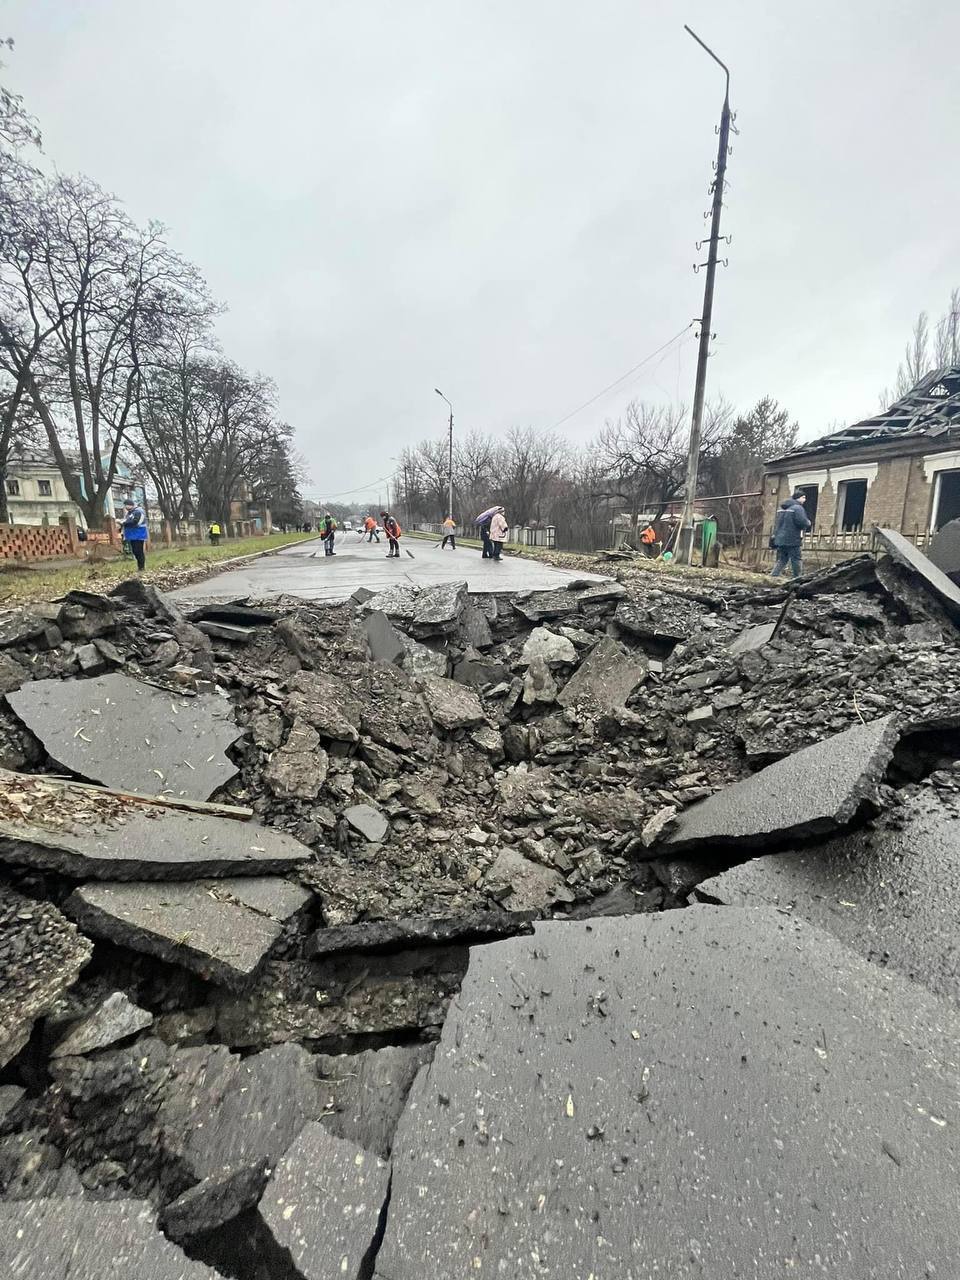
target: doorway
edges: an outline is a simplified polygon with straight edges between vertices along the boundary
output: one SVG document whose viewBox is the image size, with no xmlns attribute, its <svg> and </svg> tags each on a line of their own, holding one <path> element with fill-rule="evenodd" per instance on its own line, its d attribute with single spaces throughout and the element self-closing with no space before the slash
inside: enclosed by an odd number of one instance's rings
<svg viewBox="0 0 960 1280">
<path fill-rule="evenodd" d="M 837 514 L 837 527 L 844 532 L 859 532 L 863 525 L 867 492 L 867 480 L 848 480 L 839 482 L 838 489 Z"/>
<path fill-rule="evenodd" d="M 932 525 L 932 531 L 936 532 L 950 521 L 960 517 L 960 470 L 938 471 L 937 476 Z"/>
</svg>

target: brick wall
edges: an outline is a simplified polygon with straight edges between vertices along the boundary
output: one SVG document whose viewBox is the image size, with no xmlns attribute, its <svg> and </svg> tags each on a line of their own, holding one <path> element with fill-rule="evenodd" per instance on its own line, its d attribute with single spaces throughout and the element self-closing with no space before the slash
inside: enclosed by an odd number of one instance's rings
<svg viewBox="0 0 960 1280">
<path fill-rule="evenodd" d="M 893 528 L 906 534 L 926 531 L 930 520 L 933 486 L 926 478 L 919 455 L 876 459 L 877 474 L 868 487 L 863 522 L 864 530 L 876 525 Z M 763 484 L 764 534 L 769 537 L 778 505 L 789 496 L 788 473 L 766 474 Z M 819 485 L 818 505 L 816 527 L 819 532 L 828 533 L 835 527 L 838 495 L 832 479 Z M 827 466 L 806 465 L 791 468 L 793 475 L 805 471 L 826 470 Z M 838 456 L 833 465 L 839 466 L 847 460 Z"/>
<path fill-rule="evenodd" d="M 46 526 L 0 524 L 0 560 L 35 560 L 77 555 L 76 526 L 72 523 Z"/>
</svg>

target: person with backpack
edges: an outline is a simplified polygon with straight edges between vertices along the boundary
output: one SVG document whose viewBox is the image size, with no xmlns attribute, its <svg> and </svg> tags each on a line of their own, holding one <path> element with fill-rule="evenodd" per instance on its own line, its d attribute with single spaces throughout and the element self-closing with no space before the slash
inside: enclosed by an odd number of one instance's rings
<svg viewBox="0 0 960 1280">
<path fill-rule="evenodd" d="M 324 543 L 324 552 L 325 556 L 331 556 L 336 554 L 334 549 L 335 541 L 335 535 L 338 525 L 331 513 L 327 512 L 324 516 L 320 526 L 320 536 Z"/>
<path fill-rule="evenodd" d="M 399 558 L 400 554 L 399 541 L 402 531 L 397 520 L 385 510 L 380 512 L 382 526 L 388 538 L 389 550 L 386 558 Z"/>
</svg>

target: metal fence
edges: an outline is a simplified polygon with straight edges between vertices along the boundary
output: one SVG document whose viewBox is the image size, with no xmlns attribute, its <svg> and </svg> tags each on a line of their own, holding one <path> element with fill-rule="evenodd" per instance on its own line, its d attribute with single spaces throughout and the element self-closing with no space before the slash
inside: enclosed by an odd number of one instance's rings
<svg viewBox="0 0 960 1280">
<path fill-rule="evenodd" d="M 877 552 L 881 547 L 873 529 L 851 531 L 834 530 L 815 530 L 804 534 L 801 550 L 803 557 L 824 565 L 837 562 L 860 554 Z M 765 565 L 773 562 L 776 553 L 769 545 L 769 533 L 749 535 L 740 545 L 740 553 L 744 563 Z M 902 536 L 922 551 L 928 547 L 932 534 L 915 526 L 913 530 L 903 532 Z"/>
</svg>

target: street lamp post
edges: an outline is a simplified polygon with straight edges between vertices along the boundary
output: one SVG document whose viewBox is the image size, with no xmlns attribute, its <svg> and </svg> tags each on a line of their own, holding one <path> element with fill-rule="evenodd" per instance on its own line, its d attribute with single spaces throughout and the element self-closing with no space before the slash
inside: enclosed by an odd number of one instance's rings
<svg viewBox="0 0 960 1280">
<path fill-rule="evenodd" d="M 448 508 L 446 515 L 453 518 L 453 431 L 454 417 L 452 404 L 440 390 L 435 387 L 435 392 L 448 404 L 449 411 L 448 456 Z"/>
</svg>

